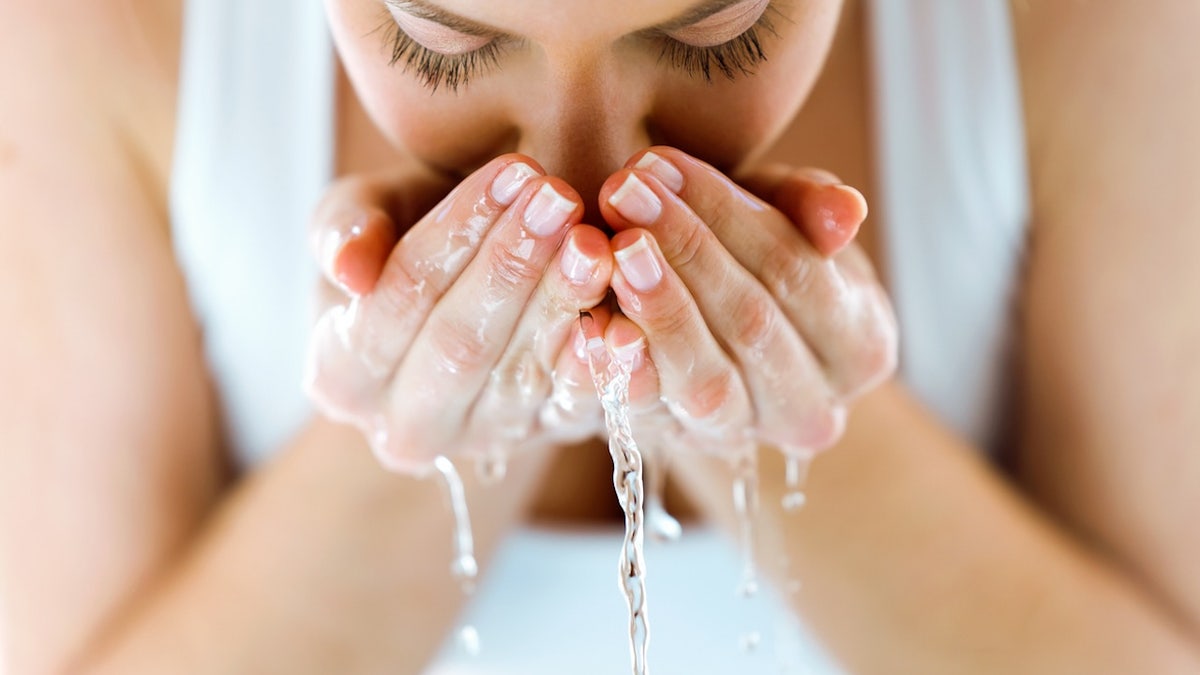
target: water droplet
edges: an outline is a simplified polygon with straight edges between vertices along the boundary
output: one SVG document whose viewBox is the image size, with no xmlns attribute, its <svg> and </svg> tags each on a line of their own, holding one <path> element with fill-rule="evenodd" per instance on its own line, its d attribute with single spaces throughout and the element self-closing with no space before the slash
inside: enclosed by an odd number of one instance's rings
<svg viewBox="0 0 1200 675">
<path fill-rule="evenodd" d="M 474 657 L 479 655 L 481 647 L 479 634 L 476 628 L 470 624 L 462 626 L 458 634 L 458 642 L 463 651 L 469 656 Z"/>
<path fill-rule="evenodd" d="M 742 652 L 747 653 L 754 652 L 759 646 L 761 642 L 761 634 L 757 631 L 750 631 L 740 636 L 739 641 L 739 645 Z"/>
<path fill-rule="evenodd" d="M 786 493 L 782 499 L 782 506 L 785 511 L 792 512 L 799 510 L 806 504 L 807 498 L 804 492 L 798 490 Z"/>
</svg>

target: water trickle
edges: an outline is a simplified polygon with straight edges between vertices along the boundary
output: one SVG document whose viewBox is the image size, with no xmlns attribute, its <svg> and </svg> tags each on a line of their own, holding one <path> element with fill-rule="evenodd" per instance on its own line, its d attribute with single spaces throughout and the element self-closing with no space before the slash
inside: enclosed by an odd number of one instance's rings
<svg viewBox="0 0 1200 675">
<path fill-rule="evenodd" d="M 806 504 L 807 498 L 803 490 L 806 481 L 813 457 L 812 453 L 804 450 L 797 449 L 785 450 L 785 493 L 782 499 L 782 506 L 785 511 L 793 512 L 798 510 Z"/>
<path fill-rule="evenodd" d="M 756 538 L 754 528 L 758 510 L 758 481 L 756 447 L 752 445 L 740 452 L 735 463 L 735 475 L 733 485 L 733 505 L 739 527 L 743 560 L 742 578 L 738 587 L 738 595 L 749 598 L 755 596 L 758 590 L 757 565 L 755 552 Z"/>
<path fill-rule="evenodd" d="M 605 344 L 591 316 L 581 312 L 580 325 L 585 338 L 590 370 L 604 410 L 610 450 L 614 464 L 613 482 L 619 503 L 625 513 L 625 535 L 618 564 L 619 584 L 629 608 L 629 633 L 633 674 L 643 675 L 647 673 L 647 655 L 649 636 L 645 582 L 644 539 L 644 517 L 642 456 L 632 434 L 628 413 L 628 392 L 631 375 L 630 364 L 620 359 L 610 357 Z"/>
<path fill-rule="evenodd" d="M 453 463 L 444 456 L 438 456 L 434 461 L 434 467 L 442 475 L 448 494 L 455 523 L 455 557 L 450 570 L 462 586 L 464 593 L 469 594 L 473 592 L 478 569 L 474 553 L 473 535 L 462 481 Z"/>
</svg>

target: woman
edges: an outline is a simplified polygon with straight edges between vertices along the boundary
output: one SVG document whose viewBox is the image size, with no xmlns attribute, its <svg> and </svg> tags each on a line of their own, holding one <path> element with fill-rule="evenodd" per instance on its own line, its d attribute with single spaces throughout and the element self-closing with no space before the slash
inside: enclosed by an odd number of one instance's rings
<svg viewBox="0 0 1200 675">
<path fill-rule="evenodd" d="M 1200 322 L 1179 290 L 1197 286 L 1194 182 L 1200 173 L 1194 3 L 1019 3 L 1012 15 L 1026 134 L 1011 136 L 1015 95 L 966 103 L 995 135 L 972 135 L 961 117 L 939 117 L 950 97 L 903 59 L 929 46 L 994 47 L 997 5 L 875 4 L 869 16 L 856 2 L 617 3 L 599 11 L 594 3 L 329 0 L 326 10 L 346 77 L 331 86 L 312 9 L 294 4 L 106 2 L 6 2 L 2 24 L 19 27 L 0 46 L 0 202 L 5 416 L 0 424 L 4 620 L 13 672 L 417 672 L 432 659 L 462 600 L 448 573 L 450 522 L 438 486 L 381 472 L 359 430 L 308 412 L 296 387 L 308 335 L 302 222 L 327 174 L 362 177 L 332 188 L 315 220 L 325 273 L 345 288 L 326 287 L 326 307 L 363 297 L 337 341 L 317 329 L 312 388 L 324 406 L 358 422 L 383 414 L 375 454 L 394 466 L 528 432 L 535 447 L 595 428 L 595 408 L 568 419 L 541 418 L 549 381 L 518 387 L 524 350 L 573 372 L 570 316 L 614 289 L 620 311 L 596 310 L 611 345 L 631 345 L 641 384 L 650 417 L 721 438 L 750 427 L 778 444 L 819 446 L 841 438 L 815 465 L 804 512 L 785 518 L 776 506 L 787 489 L 776 454 L 762 455 L 763 550 L 785 551 L 805 590 L 786 599 L 851 672 L 1194 672 L 1200 665 L 1200 580 L 1191 572 L 1197 504 L 1200 372 L 1186 356 Z M 469 486 L 479 549 L 489 551 L 535 499 L 540 514 L 586 514 L 606 484 L 603 451 L 532 449 L 515 457 L 502 486 Z M 1019 188 L 992 202 L 962 199 L 989 170 L 989 141 L 1027 162 L 1031 209 L 1012 362 L 1004 361 L 1005 289 L 1016 285 L 1016 253 L 983 230 L 897 230 L 904 217 L 973 217 L 972 224 L 1025 222 Z M 487 297 L 486 269 L 439 258 L 438 218 L 459 208 L 483 219 L 478 240 L 462 230 L 467 249 L 505 242 L 542 275 L 515 274 L 501 297 Z M 807 172 L 761 169 L 767 160 L 828 167 L 856 186 L 878 175 L 886 213 L 826 263 L 784 225 L 793 220 L 821 252 L 833 253 L 863 213 L 854 195 Z M 728 522 L 726 464 L 679 460 L 674 471 L 697 508 Z M 886 271 L 902 327 L 906 382 L 876 383 L 890 369 L 886 319 L 870 267 Z M 895 139 L 905 108 L 886 109 L 868 148 L 868 99 L 902 103 L 943 136 L 920 137 L 916 154 Z M 757 266 L 769 261 L 828 272 L 795 289 Z M 737 336 L 783 336 L 758 360 L 737 351 Z M 731 301 L 775 318 L 775 330 L 753 330 Z M 842 433 L 828 395 L 847 400 L 864 388 Z M 837 206 L 835 235 L 824 241 L 812 215 Z M 546 308 L 546 322 L 522 321 L 513 298 Z M 939 269 L 965 294 L 913 281 Z M 873 96 L 866 96 L 867 34 L 877 50 Z M 1005 475 L 979 459 L 986 444 L 1009 460 Z M 939 73 L 977 75 L 969 60 L 946 59 Z M 727 175 L 735 174 L 774 206 L 746 198 Z M 1012 367 L 1011 409 L 1002 410 L 1003 369 Z M 485 334 L 422 331 L 435 326 L 482 328 Z M 200 103 L 223 91 L 221 118 Z M 514 165 L 517 181 L 486 188 Z M 467 336 L 458 352 L 436 336 Z M 504 414 L 514 391 L 523 415 Z M 449 182 L 462 188 L 435 209 Z M 585 384 L 565 394 L 588 403 Z M 912 51 L 887 51 L 908 36 Z"/>
</svg>

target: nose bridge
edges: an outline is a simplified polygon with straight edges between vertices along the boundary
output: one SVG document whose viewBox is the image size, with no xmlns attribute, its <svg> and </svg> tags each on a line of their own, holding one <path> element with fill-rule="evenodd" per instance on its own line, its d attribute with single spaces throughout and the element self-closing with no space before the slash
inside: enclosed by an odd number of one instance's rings
<svg viewBox="0 0 1200 675">
<path fill-rule="evenodd" d="M 546 78 L 534 108 L 523 122 L 519 150 L 535 158 L 552 174 L 562 177 L 581 193 L 589 207 L 593 205 L 602 182 L 635 152 L 649 143 L 646 121 L 650 103 L 645 96 L 624 89 L 630 81 L 615 77 L 614 65 L 594 59 L 581 59 Z"/>
</svg>

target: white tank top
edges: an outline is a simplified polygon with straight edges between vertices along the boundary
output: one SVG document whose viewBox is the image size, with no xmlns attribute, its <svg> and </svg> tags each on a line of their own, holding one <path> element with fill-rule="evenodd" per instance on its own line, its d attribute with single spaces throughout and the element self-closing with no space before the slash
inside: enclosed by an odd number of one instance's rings
<svg viewBox="0 0 1200 675">
<path fill-rule="evenodd" d="M 332 175 L 335 59 L 320 0 L 194 0 L 186 4 L 171 206 L 175 250 L 203 336 L 229 446 L 243 468 L 258 464 L 296 432 L 311 411 L 300 386 L 316 271 L 305 242 L 308 217 Z M 867 0 L 880 200 L 872 206 L 881 216 L 889 282 L 901 325 L 900 377 L 945 424 L 982 449 L 992 450 L 1002 438 L 1014 297 L 1021 267 L 1028 212 L 1024 135 L 1007 0 Z M 433 673 L 614 673 L 629 668 L 622 635 L 624 608 L 612 578 L 619 540 L 609 531 L 603 537 L 524 530 L 506 542 L 469 614 L 484 638 L 483 656 L 468 660 L 449 643 Z M 653 635 L 651 662 L 670 672 L 778 672 L 779 662 L 804 662 L 816 673 L 836 670 L 796 631 L 778 623 L 782 603 L 771 592 L 751 611 L 731 597 L 695 597 L 687 582 L 735 585 L 737 558 L 716 534 L 702 530 L 683 545 L 650 550 Z M 528 650 L 531 623 L 540 612 L 551 617 L 550 649 Z M 768 642 L 752 658 L 738 652 L 736 640 L 754 624 Z M 525 612 L 514 612 L 513 590 L 532 577 L 548 581 L 541 596 L 521 598 Z"/>
</svg>

